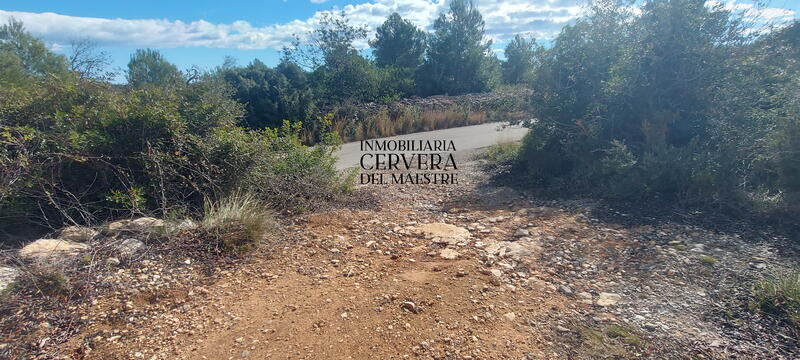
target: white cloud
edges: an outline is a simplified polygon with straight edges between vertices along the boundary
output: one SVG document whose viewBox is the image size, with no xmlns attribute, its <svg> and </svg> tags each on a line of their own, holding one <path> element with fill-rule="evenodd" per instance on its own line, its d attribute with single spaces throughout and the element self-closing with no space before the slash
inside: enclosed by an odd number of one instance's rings
<svg viewBox="0 0 800 360">
<path fill-rule="evenodd" d="M 5 23 L 11 16 L 23 22 L 28 30 L 54 46 L 64 46 L 74 39 L 89 38 L 104 46 L 170 48 L 181 47 L 197 47 L 251 49 L 279 49 L 290 42 L 294 34 L 306 34 L 318 21 L 322 12 L 317 12 L 307 19 L 259 27 L 255 27 L 246 21 L 238 21 L 228 24 L 215 24 L 201 19 L 187 23 L 179 20 L 103 18 L 68 16 L 49 12 L 37 13 L 0 10 L 0 22 Z M 581 10 L 580 5 L 581 0 L 477 0 L 477 5 L 486 22 L 487 37 L 497 40 L 507 39 L 519 33 L 529 33 L 540 38 L 552 38 L 565 23 L 577 17 Z M 371 29 L 376 29 L 391 12 L 397 12 L 417 25 L 429 31 L 437 15 L 447 6 L 447 0 L 372 0 L 365 3 L 347 5 L 333 10 L 344 12 L 353 24 L 366 25 Z M 318 3 L 328 0 L 309 0 Z"/>
<path fill-rule="evenodd" d="M 708 7 L 722 6 L 726 10 L 743 16 L 746 20 L 758 23 L 779 23 L 795 19 L 796 11 L 782 8 L 774 8 L 761 4 L 748 1 L 736 0 L 719 1 L 715 0 L 710 0 L 705 3 Z"/>
<path fill-rule="evenodd" d="M 31 33 L 44 39 L 53 47 L 64 46 L 74 39 L 89 38 L 104 46 L 169 48 L 182 47 L 197 47 L 251 49 L 278 49 L 289 44 L 294 34 L 304 35 L 318 22 L 322 12 L 317 12 L 307 19 L 297 19 L 287 23 L 255 27 L 246 21 L 238 21 L 228 24 L 216 24 L 201 19 L 187 23 L 179 20 L 76 17 L 47 12 L 35 13 L 0 10 L 0 22 L 6 22 L 8 18 L 14 17 L 24 22 L 26 27 Z M 486 22 L 486 34 L 488 38 L 501 42 L 519 34 L 529 34 L 541 39 L 552 39 L 565 24 L 572 22 L 582 13 L 584 0 L 477 0 L 476 3 Z M 372 30 L 382 23 L 389 14 L 396 12 L 428 31 L 439 13 L 445 9 L 449 0 L 371 0 L 364 3 L 335 7 L 334 11 L 343 11 L 354 25 L 367 25 Z M 746 0 L 709 0 L 706 5 L 711 6 L 719 4 L 732 11 L 742 12 L 751 18 L 757 16 L 767 21 L 778 22 L 793 19 L 795 11 L 778 8 L 759 7 Z M 355 44 L 361 48 L 367 47 L 366 41 Z M 309 0 L 318 3 L 328 0 Z"/>
</svg>

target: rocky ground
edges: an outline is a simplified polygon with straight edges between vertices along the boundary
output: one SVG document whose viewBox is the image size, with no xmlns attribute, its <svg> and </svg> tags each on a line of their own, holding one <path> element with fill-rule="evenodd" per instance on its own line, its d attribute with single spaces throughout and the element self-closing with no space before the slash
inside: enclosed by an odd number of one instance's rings
<svg viewBox="0 0 800 360">
<path fill-rule="evenodd" d="M 115 237 L 117 246 L 91 252 L 104 264 L 91 270 L 91 285 L 78 300 L 63 295 L 58 304 L 35 302 L 39 308 L 5 304 L 1 352 L 7 358 L 21 357 L 109 359 L 285 359 L 456 359 L 735 358 L 758 359 L 798 357 L 793 328 L 748 309 L 749 290 L 755 280 L 796 267 L 796 250 L 785 237 L 757 231 L 719 231 L 687 221 L 642 218 L 590 201 L 540 201 L 507 188 L 491 186 L 473 164 L 462 164 L 459 185 L 419 186 L 373 185 L 358 192 L 371 195 L 374 203 L 293 217 L 284 232 L 247 257 L 215 261 L 164 248 L 144 238 L 135 250 L 119 246 L 126 236 Z M 84 257 L 90 250 L 77 248 L 70 250 Z"/>
</svg>

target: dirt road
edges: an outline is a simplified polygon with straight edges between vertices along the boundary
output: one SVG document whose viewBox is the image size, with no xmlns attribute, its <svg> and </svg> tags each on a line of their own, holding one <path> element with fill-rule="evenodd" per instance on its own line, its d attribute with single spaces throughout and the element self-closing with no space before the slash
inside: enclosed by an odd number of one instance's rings
<svg viewBox="0 0 800 360">
<path fill-rule="evenodd" d="M 383 138 L 378 140 L 453 140 L 456 150 L 455 155 L 459 161 L 465 159 L 476 150 L 484 148 L 501 143 L 521 140 L 529 129 L 519 126 L 504 126 L 504 123 L 488 123 L 484 124 L 416 133 Z M 363 154 L 360 148 L 360 142 L 352 142 L 343 145 L 341 149 L 335 154 L 339 159 L 337 163 L 337 168 L 342 169 L 358 166 L 359 160 Z"/>
<path fill-rule="evenodd" d="M 421 186 L 369 185 L 356 192 L 368 200 L 346 208 L 300 216 L 258 252 L 237 262 L 210 266 L 182 259 L 168 264 L 160 255 L 115 272 L 110 280 L 116 291 L 76 310 L 87 325 L 55 350 L 66 357 L 101 359 L 545 359 L 648 358 L 792 358 L 797 351 L 788 328 L 750 314 L 740 295 L 752 280 L 795 265 L 793 252 L 778 247 L 785 239 L 755 243 L 743 235 L 672 222 L 637 223 L 631 214 L 607 209 L 588 201 L 540 201 L 507 188 L 487 185 L 487 178 L 470 164 L 464 164 L 458 185 Z"/>
</svg>

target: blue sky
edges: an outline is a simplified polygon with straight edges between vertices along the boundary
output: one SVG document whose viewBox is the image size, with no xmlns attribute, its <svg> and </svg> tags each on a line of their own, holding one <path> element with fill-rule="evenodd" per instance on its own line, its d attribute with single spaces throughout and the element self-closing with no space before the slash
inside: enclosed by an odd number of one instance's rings
<svg viewBox="0 0 800 360">
<path fill-rule="evenodd" d="M 141 0 L 132 2 L 98 1 L 15 1 L 0 0 L 0 22 L 4 23 L 11 17 L 22 20 L 30 32 L 43 39 L 56 52 L 68 53 L 71 40 L 90 38 L 112 57 L 112 67 L 122 70 L 135 49 L 148 47 L 160 50 L 168 59 L 182 68 L 193 66 L 209 69 L 221 64 L 226 55 L 234 57 L 243 65 L 257 58 L 270 65 L 277 63 L 281 47 L 289 42 L 294 34 L 303 34 L 312 29 L 322 11 L 344 11 L 353 23 L 366 25 L 371 29 L 377 27 L 394 10 L 427 31 L 436 17 L 447 5 L 447 0 L 321 0 L 199 1 L 185 2 Z M 502 48 L 515 34 L 526 34 L 543 40 L 552 39 L 564 25 L 573 22 L 582 12 L 583 0 L 474 0 L 486 22 L 487 37 L 493 40 L 495 51 L 502 57 Z M 755 7 L 752 0 L 718 0 L 732 9 L 757 13 L 763 18 L 779 21 L 797 19 L 800 0 L 773 0 L 765 7 Z M 366 43 L 360 43 L 359 48 L 366 48 Z"/>
</svg>

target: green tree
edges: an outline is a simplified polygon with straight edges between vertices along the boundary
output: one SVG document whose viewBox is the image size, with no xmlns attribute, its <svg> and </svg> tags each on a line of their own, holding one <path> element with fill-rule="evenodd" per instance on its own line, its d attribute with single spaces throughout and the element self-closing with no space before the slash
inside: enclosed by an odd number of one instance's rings
<svg viewBox="0 0 800 360">
<path fill-rule="evenodd" d="M 543 47 L 537 44 L 535 39 L 526 39 L 520 35 L 516 35 L 512 41 L 506 46 L 504 51 L 506 59 L 502 64 L 502 73 L 504 82 L 510 84 L 517 84 L 525 82 L 529 80 L 530 76 L 536 65 L 538 56 L 542 53 Z"/>
<path fill-rule="evenodd" d="M 306 75 L 296 64 L 284 61 L 275 69 L 270 68 L 260 61 L 256 59 L 247 66 L 239 68 L 235 67 L 222 70 L 219 74 L 234 90 L 234 96 L 240 103 L 244 104 L 246 112 L 245 125 L 250 128 L 265 128 L 280 127 L 284 120 L 303 121 L 309 117 L 313 109 L 313 98 L 308 87 Z"/>
<path fill-rule="evenodd" d="M 175 65 L 167 61 L 161 53 L 156 50 L 150 49 L 137 49 L 135 53 L 131 56 L 128 66 L 127 80 L 129 85 L 136 87 L 148 84 L 166 85 L 175 83 L 182 80 L 182 75 Z"/>
<path fill-rule="evenodd" d="M 69 73 L 66 59 L 62 56 L 54 53 L 47 49 L 44 42 L 25 31 L 23 23 L 12 18 L 4 25 L 0 26 L 0 81 L 17 83 L 27 76 L 40 77 L 48 75 L 62 76 Z"/>
<path fill-rule="evenodd" d="M 353 45 L 355 41 L 366 39 L 368 29 L 364 26 L 352 26 L 343 12 L 336 14 L 329 12 L 324 12 L 315 28 L 307 34 L 305 39 L 296 36 L 291 45 L 283 49 L 284 59 L 288 60 L 312 71 L 322 66 L 335 67 L 339 61 L 345 61 L 346 55 L 356 51 Z"/>
<path fill-rule="evenodd" d="M 355 41 L 366 39 L 367 33 L 366 26 L 352 26 L 343 13 L 336 14 L 325 12 L 318 25 L 307 36 L 307 40 L 302 41 L 298 36 L 290 47 L 284 49 L 284 60 L 299 64 L 311 70 L 316 97 L 323 106 L 331 106 L 350 100 L 359 102 L 368 101 L 374 101 L 378 95 L 379 78 L 377 69 L 373 63 L 363 57 L 353 45 Z"/>
<path fill-rule="evenodd" d="M 492 75 L 493 71 L 490 50 L 491 41 L 484 41 L 484 30 L 485 24 L 480 13 L 472 2 L 467 0 L 455 0 L 450 3 L 449 11 L 441 14 L 434 23 L 434 32 L 430 38 L 427 59 L 417 74 L 418 79 L 417 83 L 423 95 L 442 93 L 454 95 L 472 92 L 482 92 L 490 89 L 494 85 Z"/>
<path fill-rule="evenodd" d="M 426 34 L 409 21 L 402 18 L 399 14 L 395 12 L 390 15 L 387 19 L 376 31 L 376 38 L 370 41 L 370 46 L 372 46 L 376 64 L 381 67 L 394 66 L 402 68 L 408 68 L 415 69 L 422 63 L 426 45 Z"/>
<path fill-rule="evenodd" d="M 322 102 L 329 105 L 338 104 L 347 101 L 365 102 L 376 100 L 378 96 L 379 78 L 378 69 L 368 60 L 355 51 L 351 51 L 337 57 L 331 64 L 321 67 L 314 73 L 317 83 L 319 97 Z"/>
</svg>

